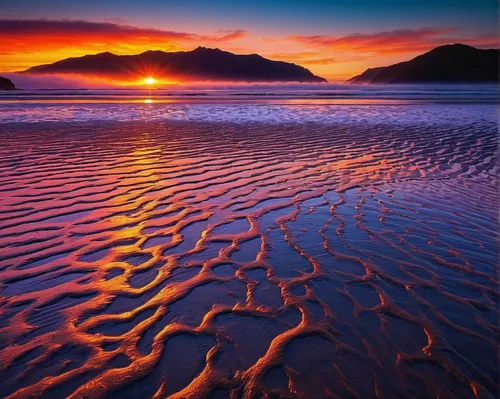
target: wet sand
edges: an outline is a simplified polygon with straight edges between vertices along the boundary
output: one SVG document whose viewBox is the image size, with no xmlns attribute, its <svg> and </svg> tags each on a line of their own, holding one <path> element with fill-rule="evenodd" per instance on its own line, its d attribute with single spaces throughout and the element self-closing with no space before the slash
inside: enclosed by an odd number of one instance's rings
<svg viewBox="0 0 500 399">
<path fill-rule="evenodd" d="M 45 398 L 242 398 L 450 398 L 495 398 L 498 394 L 498 209 L 497 120 L 480 116 L 457 123 L 450 121 L 396 124 L 382 121 L 332 124 L 243 124 L 163 121 L 3 124 L 0 158 L 0 398 Z"/>
</svg>

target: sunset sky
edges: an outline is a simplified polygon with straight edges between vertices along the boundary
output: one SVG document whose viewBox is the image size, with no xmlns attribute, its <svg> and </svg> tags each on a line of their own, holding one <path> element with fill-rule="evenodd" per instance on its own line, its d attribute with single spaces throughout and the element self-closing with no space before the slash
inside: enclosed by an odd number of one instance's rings
<svg viewBox="0 0 500 399">
<path fill-rule="evenodd" d="M 108 51 L 118 54 L 136 54 L 150 49 L 167 51 L 192 50 L 198 46 L 215 47 L 240 54 L 257 53 L 268 58 L 293 62 L 307 67 L 314 73 L 333 81 L 342 81 L 370 67 L 380 66 L 406 60 L 439 45 L 460 42 L 482 48 L 498 48 L 498 8 L 496 0 L 374 0 L 244 1 L 214 0 L 210 1 L 120 0 L 87 0 L 83 1 L 51 0 L 0 0 L 0 73 L 23 70 L 35 65 L 53 62 L 64 58 Z"/>
</svg>

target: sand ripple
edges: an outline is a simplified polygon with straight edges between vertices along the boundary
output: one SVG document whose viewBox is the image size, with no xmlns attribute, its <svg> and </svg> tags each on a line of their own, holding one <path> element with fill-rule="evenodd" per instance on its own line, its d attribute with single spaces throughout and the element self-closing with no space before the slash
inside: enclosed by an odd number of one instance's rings
<svg viewBox="0 0 500 399">
<path fill-rule="evenodd" d="M 0 396 L 11 398 L 129 398 L 274 397 L 327 398 L 496 397 L 498 393 L 498 244 L 496 240 L 498 213 L 497 122 L 489 115 L 460 123 L 349 124 L 327 125 L 305 124 L 271 125 L 164 122 L 3 125 L 0 153 Z"/>
</svg>

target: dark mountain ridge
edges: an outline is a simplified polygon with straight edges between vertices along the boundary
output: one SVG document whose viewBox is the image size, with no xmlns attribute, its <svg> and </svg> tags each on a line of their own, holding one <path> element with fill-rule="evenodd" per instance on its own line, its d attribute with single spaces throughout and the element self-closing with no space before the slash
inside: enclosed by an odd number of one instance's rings
<svg viewBox="0 0 500 399">
<path fill-rule="evenodd" d="M 14 84 L 10 79 L 3 77 L 0 76 L 0 90 L 15 90 L 16 88 Z"/>
<path fill-rule="evenodd" d="M 36 66 L 28 69 L 23 73 L 38 74 L 70 74 L 100 76 L 125 79 L 138 79 L 150 76 L 161 80 L 162 78 L 183 80 L 219 81 L 272 82 L 327 82 L 324 78 L 318 77 L 307 69 L 295 64 L 279 61 L 273 61 L 256 54 L 246 55 L 238 55 L 218 49 L 199 47 L 192 51 L 171 52 L 155 51 L 150 50 L 136 55 L 116 55 L 108 52 L 74 58 L 65 59 L 51 64 Z"/>
<path fill-rule="evenodd" d="M 420 83 L 497 82 L 499 78 L 499 49 L 493 49 L 483 50 L 457 43 L 438 47 L 411 60 L 385 67 L 373 68 L 367 70 L 361 74 L 350 79 L 345 83 Z"/>
</svg>

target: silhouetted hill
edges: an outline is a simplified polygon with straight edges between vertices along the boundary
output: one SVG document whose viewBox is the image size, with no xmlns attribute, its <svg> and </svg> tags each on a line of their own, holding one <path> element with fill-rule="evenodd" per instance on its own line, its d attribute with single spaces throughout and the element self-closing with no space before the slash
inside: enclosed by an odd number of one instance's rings
<svg viewBox="0 0 500 399">
<path fill-rule="evenodd" d="M 149 51 L 135 55 L 116 55 L 108 52 L 75 58 L 69 58 L 51 64 L 32 67 L 24 72 L 35 74 L 72 74 L 102 76 L 136 80 L 148 76 L 158 79 L 162 78 L 171 80 L 192 81 L 196 80 L 215 81 L 277 82 L 326 82 L 326 80 L 313 74 L 307 69 L 295 64 L 279 61 L 273 61 L 262 57 L 256 54 L 246 55 L 238 55 L 217 49 L 199 47 L 192 51 L 178 52 Z"/>
<path fill-rule="evenodd" d="M 499 78 L 498 68 L 499 64 L 499 50 L 495 49 L 483 50 L 461 44 L 452 44 L 438 47 L 409 61 L 403 62 L 386 67 L 375 68 L 369 69 L 362 74 L 350 79 L 345 83 L 409 83 L 442 82 L 446 83 L 459 82 L 496 82 Z"/>
<path fill-rule="evenodd" d="M 384 69 L 387 67 L 377 67 L 375 68 L 370 68 L 361 74 L 353 77 L 346 81 L 345 83 L 357 83 L 355 84 L 369 83 Z"/>
<path fill-rule="evenodd" d="M 0 76 L 0 90 L 12 90 L 16 89 L 15 85 L 14 84 L 10 79 L 3 77 Z"/>
</svg>

